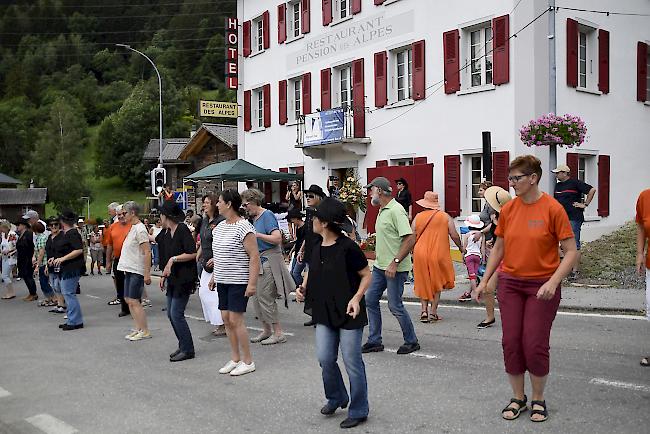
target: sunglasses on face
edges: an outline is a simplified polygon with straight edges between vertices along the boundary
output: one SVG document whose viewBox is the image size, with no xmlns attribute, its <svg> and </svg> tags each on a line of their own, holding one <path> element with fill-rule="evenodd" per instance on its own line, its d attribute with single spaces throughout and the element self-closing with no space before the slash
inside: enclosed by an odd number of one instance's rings
<svg viewBox="0 0 650 434">
<path fill-rule="evenodd" d="M 305 198 L 308 199 L 314 199 L 316 196 L 313 194 L 305 194 Z"/>
<path fill-rule="evenodd" d="M 522 175 L 518 175 L 508 176 L 508 181 L 515 183 L 519 182 L 522 179 L 527 176 L 529 176 L 532 174 L 524 174 Z"/>
</svg>

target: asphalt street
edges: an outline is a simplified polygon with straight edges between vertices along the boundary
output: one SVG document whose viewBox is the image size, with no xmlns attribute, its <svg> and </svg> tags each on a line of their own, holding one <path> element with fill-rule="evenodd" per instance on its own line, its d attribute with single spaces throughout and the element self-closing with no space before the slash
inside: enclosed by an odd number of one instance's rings
<svg viewBox="0 0 650 434">
<path fill-rule="evenodd" d="M 345 410 L 326 418 L 318 412 L 324 401 L 319 367 L 315 357 L 313 328 L 303 327 L 302 306 L 291 302 L 288 311 L 281 307 L 283 325 L 289 334 L 287 343 L 268 347 L 252 346 L 257 372 L 237 378 L 218 374 L 217 370 L 230 359 L 227 339 L 210 337 L 211 327 L 203 321 L 198 295 L 193 295 L 187 313 L 195 342 L 197 359 L 171 364 L 167 355 L 176 349 L 176 340 L 165 313 L 161 311 L 165 298 L 156 288 L 157 280 L 148 289 L 154 305 L 146 310 L 153 338 L 133 343 L 123 339 L 133 325 L 129 317 L 117 319 L 118 308 L 106 305 L 114 294 L 110 276 L 83 277 L 81 301 L 86 328 L 66 333 L 56 327 L 64 318 L 20 299 L 0 303 L 0 433 L 206 433 L 210 432 L 253 433 L 339 433 L 338 423 L 345 418 Z M 419 324 L 419 306 L 408 305 L 423 349 L 411 355 L 394 354 L 402 341 L 399 327 L 383 304 L 385 352 L 364 355 L 369 383 L 370 416 L 368 422 L 351 432 L 385 433 L 416 432 L 510 433 L 514 432 L 593 433 L 647 433 L 650 420 L 650 369 L 639 366 L 640 357 L 650 352 L 650 325 L 639 317 L 563 312 L 556 320 L 551 340 L 551 371 L 546 396 L 551 418 L 543 424 L 533 424 L 526 415 L 515 421 L 503 421 L 500 412 L 511 396 L 502 362 L 499 326 L 479 331 L 474 326 L 483 319 L 483 312 L 471 306 L 448 306 L 439 308 L 443 320 L 435 324 Z M 248 327 L 260 327 L 250 311 L 247 318 Z"/>
</svg>

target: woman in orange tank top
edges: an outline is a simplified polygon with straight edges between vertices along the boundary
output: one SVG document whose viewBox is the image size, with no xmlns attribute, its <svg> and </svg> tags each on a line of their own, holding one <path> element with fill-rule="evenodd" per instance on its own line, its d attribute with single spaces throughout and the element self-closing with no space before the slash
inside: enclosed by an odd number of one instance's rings
<svg viewBox="0 0 650 434">
<path fill-rule="evenodd" d="M 414 291 L 421 301 L 421 322 L 434 322 L 439 320 L 437 309 L 441 291 L 454 288 L 455 275 L 450 253 L 450 247 L 449 236 L 464 254 L 460 237 L 450 216 L 440 209 L 437 193 L 427 191 L 423 198 L 415 203 L 428 210 L 418 213 L 412 223 L 412 228 L 416 238 L 416 242 L 413 253 L 413 267 L 415 286 Z M 427 311 L 430 303 L 431 310 Z"/>
</svg>

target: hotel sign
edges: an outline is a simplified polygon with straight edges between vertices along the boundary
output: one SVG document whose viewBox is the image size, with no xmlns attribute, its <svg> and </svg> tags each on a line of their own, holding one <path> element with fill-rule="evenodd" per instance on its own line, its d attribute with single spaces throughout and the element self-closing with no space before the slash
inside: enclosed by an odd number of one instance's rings
<svg viewBox="0 0 650 434">
<path fill-rule="evenodd" d="M 225 19 L 225 40 L 226 54 L 225 77 L 226 87 L 229 89 L 238 89 L 238 83 L 238 22 L 237 18 L 229 17 Z"/>
<path fill-rule="evenodd" d="M 331 57 L 371 45 L 386 41 L 394 37 L 414 31 L 414 14 L 412 10 L 395 16 L 386 17 L 384 13 L 377 14 L 362 20 L 353 20 L 336 26 L 334 30 L 311 38 L 305 38 L 303 44 L 304 48 L 289 55 L 287 59 L 287 65 L 289 70 L 314 62 L 326 59 L 331 62 Z"/>
</svg>

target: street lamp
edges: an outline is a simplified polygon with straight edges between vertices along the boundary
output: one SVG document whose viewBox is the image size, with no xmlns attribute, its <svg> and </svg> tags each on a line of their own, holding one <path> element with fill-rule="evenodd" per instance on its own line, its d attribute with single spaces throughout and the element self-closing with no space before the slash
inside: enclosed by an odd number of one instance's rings
<svg viewBox="0 0 650 434">
<path fill-rule="evenodd" d="M 90 221 L 90 197 L 85 196 L 80 198 L 82 200 L 86 200 L 87 202 L 87 221 Z"/>
<path fill-rule="evenodd" d="M 116 46 L 125 48 L 132 51 L 137 53 L 145 58 L 153 67 L 156 73 L 158 78 L 159 90 L 159 162 L 158 167 L 163 168 L 163 160 L 162 156 L 163 146 L 163 123 L 162 100 L 162 82 L 160 74 L 155 64 L 147 55 L 140 51 L 131 47 L 130 45 L 124 44 L 115 44 Z"/>
</svg>

